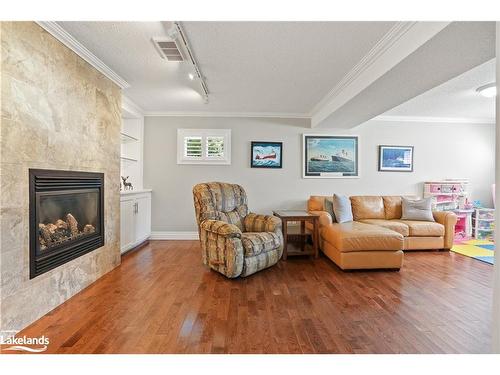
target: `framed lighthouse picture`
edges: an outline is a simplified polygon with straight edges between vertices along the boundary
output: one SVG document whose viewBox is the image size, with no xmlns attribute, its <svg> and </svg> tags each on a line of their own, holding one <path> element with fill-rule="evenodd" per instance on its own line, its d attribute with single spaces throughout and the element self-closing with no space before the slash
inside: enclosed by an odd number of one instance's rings
<svg viewBox="0 0 500 375">
<path fill-rule="evenodd" d="M 282 142 L 271 142 L 251 141 L 251 168 L 282 168 L 282 156 L 283 146 Z"/>
</svg>

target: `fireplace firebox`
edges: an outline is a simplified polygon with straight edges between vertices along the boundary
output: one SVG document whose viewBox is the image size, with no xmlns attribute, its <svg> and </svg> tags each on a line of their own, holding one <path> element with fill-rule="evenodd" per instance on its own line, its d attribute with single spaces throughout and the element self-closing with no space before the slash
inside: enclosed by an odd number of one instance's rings
<svg viewBox="0 0 500 375">
<path fill-rule="evenodd" d="M 98 173 L 35 169 L 29 169 L 30 240 L 30 278 L 33 278 L 100 247 L 104 245 L 104 174 Z"/>
</svg>

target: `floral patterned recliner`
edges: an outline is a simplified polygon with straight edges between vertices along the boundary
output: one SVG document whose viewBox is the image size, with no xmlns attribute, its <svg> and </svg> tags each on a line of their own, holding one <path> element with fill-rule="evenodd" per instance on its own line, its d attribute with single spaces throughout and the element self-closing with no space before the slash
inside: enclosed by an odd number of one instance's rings
<svg viewBox="0 0 500 375">
<path fill-rule="evenodd" d="M 243 188 L 240 185 L 216 182 L 198 184 L 193 188 L 194 202 L 201 244 L 203 263 L 229 278 L 245 277 L 276 264 L 282 256 L 283 248 L 283 238 L 281 230 L 281 221 L 274 216 L 260 215 L 248 212 L 247 197 Z"/>
</svg>

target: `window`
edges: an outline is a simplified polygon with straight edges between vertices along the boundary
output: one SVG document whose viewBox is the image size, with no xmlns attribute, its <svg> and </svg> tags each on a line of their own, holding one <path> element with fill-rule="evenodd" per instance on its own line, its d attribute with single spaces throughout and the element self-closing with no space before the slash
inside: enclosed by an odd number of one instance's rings
<svg viewBox="0 0 500 375">
<path fill-rule="evenodd" d="M 208 136 L 207 139 L 207 157 L 210 158 L 217 158 L 224 157 L 224 139 L 226 138 L 219 136 Z"/>
<path fill-rule="evenodd" d="M 201 158 L 202 156 L 202 138 L 200 137 L 194 137 L 186 136 L 188 137 L 184 137 L 184 157 L 187 158 Z"/>
<path fill-rule="evenodd" d="M 231 129 L 178 129 L 177 134 L 177 164 L 221 164 L 223 165 L 230 164 L 231 149 L 230 145 L 231 137 Z"/>
</svg>

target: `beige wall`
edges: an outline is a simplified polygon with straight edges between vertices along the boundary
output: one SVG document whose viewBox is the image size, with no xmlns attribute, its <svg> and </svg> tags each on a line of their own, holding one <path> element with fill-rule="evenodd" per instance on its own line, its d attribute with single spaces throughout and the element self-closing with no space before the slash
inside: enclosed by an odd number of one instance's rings
<svg viewBox="0 0 500 375">
<path fill-rule="evenodd" d="M 310 194 L 330 194 L 337 193 L 350 195 L 361 194 L 421 194 L 425 180 L 459 177 L 470 178 L 472 185 L 472 197 L 491 205 L 491 185 L 494 180 L 494 135 L 495 129 L 494 125 L 460 124 L 389 123 L 369 122 L 349 131 L 334 131 L 327 129 L 309 129 L 305 120 L 241 118 L 159 117 L 147 117 L 145 121 L 144 165 L 145 187 L 153 189 L 152 216 L 152 231 L 196 231 L 191 189 L 195 183 L 216 180 L 239 183 L 247 190 L 250 208 L 257 212 L 268 213 L 277 208 L 303 208 Z M 302 133 L 321 133 L 356 134 L 360 136 L 360 179 L 302 179 Z M 176 128 L 232 128 L 232 164 L 228 166 L 176 165 Z M 377 172 L 377 146 L 381 144 L 415 146 L 415 171 L 410 173 Z M 252 169 L 249 165 L 250 144 L 251 140 L 262 141 L 283 141 L 284 169 Z"/>
<path fill-rule="evenodd" d="M 33 22 L 1 22 L 1 128 L 0 177 L 1 199 L 0 203 L 1 221 L 1 330 L 19 330 L 54 308 L 115 267 L 120 263 L 119 242 L 119 220 L 120 122 L 121 92 L 119 88 Z M 105 172 L 105 246 L 33 279 L 29 280 L 28 207 L 28 168 L 37 168 Z"/>
</svg>

